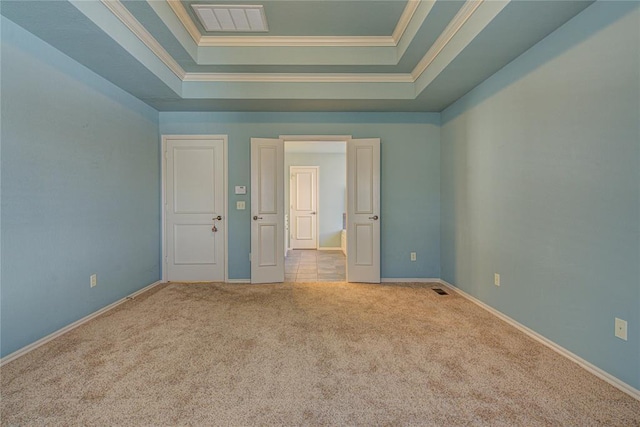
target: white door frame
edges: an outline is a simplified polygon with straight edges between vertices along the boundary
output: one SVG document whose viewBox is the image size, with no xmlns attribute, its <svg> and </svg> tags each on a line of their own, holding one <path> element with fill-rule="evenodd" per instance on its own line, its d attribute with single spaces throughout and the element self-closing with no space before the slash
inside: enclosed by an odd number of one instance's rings
<svg viewBox="0 0 640 427">
<path fill-rule="evenodd" d="M 288 141 L 307 141 L 321 143 L 325 141 L 344 141 L 347 143 L 353 139 L 351 135 L 280 135 L 279 138 L 286 143 Z M 284 263 L 284 258 L 285 254 L 282 252 L 282 260 Z M 285 211 L 288 211 L 288 207 L 285 206 Z M 379 139 L 378 137 L 373 139 Z M 349 255 L 347 253 L 347 258 Z"/>
<path fill-rule="evenodd" d="M 293 165 L 289 167 L 289 176 L 290 180 L 289 189 L 289 205 L 290 203 L 288 214 L 289 212 L 289 233 L 291 233 L 292 225 L 291 219 L 292 217 L 292 201 L 293 189 L 291 181 L 291 176 L 292 178 L 294 168 L 298 168 L 315 169 L 316 173 L 315 192 L 315 207 L 316 205 L 315 214 L 315 240 L 316 242 L 314 250 L 319 250 L 319 237 L 320 215 L 319 179 L 320 171 L 320 166 L 301 166 Z"/>
<path fill-rule="evenodd" d="M 161 236 L 162 248 L 161 269 L 162 273 L 161 277 L 163 282 L 167 282 L 167 257 L 166 226 L 166 216 L 167 204 L 166 195 L 167 155 L 167 141 L 172 139 L 189 140 L 196 140 L 223 139 L 223 159 L 224 171 L 223 175 L 224 201 L 224 220 L 217 223 L 216 226 L 221 226 L 224 230 L 224 281 L 228 283 L 228 183 L 228 135 L 162 135 L 161 150 Z"/>
<path fill-rule="evenodd" d="M 297 142 L 302 141 L 314 143 L 335 142 L 346 142 L 352 139 L 352 135 L 279 135 L 279 139 L 284 140 L 286 150 L 286 142 Z M 290 209 L 286 206 L 286 211 L 289 218 L 288 222 L 289 230 L 286 230 L 287 235 L 285 237 L 285 256 L 287 250 L 290 249 L 288 244 L 289 234 L 291 227 L 291 220 Z M 318 234 L 317 245 L 317 250 L 320 250 L 319 245 L 319 234 Z M 318 220 L 318 233 L 319 233 L 319 218 Z"/>
</svg>

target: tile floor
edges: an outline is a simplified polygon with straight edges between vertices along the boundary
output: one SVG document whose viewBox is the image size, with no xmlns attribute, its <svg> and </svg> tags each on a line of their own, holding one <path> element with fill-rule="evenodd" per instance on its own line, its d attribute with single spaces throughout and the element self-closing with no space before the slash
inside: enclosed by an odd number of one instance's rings
<svg viewBox="0 0 640 427">
<path fill-rule="evenodd" d="M 330 251 L 304 250 L 289 250 L 285 259 L 285 281 L 292 282 L 340 281 L 346 281 L 345 255 L 340 250 Z"/>
</svg>

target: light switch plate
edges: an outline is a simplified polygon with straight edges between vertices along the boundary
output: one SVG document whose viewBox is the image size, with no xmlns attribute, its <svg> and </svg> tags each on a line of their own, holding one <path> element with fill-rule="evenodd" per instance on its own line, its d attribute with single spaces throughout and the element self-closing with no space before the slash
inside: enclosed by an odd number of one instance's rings
<svg viewBox="0 0 640 427">
<path fill-rule="evenodd" d="M 246 186 L 235 186 L 235 194 L 246 194 Z"/>
<path fill-rule="evenodd" d="M 239 210 L 245 210 L 245 201 L 237 201 L 236 204 L 236 209 Z"/>
</svg>

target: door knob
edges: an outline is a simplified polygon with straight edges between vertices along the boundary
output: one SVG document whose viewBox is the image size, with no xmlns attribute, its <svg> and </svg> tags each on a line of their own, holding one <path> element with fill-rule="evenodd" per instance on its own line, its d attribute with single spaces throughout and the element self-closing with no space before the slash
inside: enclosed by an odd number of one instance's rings
<svg viewBox="0 0 640 427">
<path fill-rule="evenodd" d="M 217 217 L 212 218 L 212 220 L 218 220 L 218 221 L 222 220 L 222 218 L 219 214 Z"/>
<path fill-rule="evenodd" d="M 262 217 L 254 216 L 253 215 L 253 220 L 255 221 L 259 219 L 263 219 Z"/>
<path fill-rule="evenodd" d="M 374 215 L 374 216 L 368 218 L 370 219 L 377 220 L 379 219 L 378 215 Z"/>
<path fill-rule="evenodd" d="M 316 215 L 316 212 L 312 212 L 309 214 L 313 215 Z"/>
</svg>

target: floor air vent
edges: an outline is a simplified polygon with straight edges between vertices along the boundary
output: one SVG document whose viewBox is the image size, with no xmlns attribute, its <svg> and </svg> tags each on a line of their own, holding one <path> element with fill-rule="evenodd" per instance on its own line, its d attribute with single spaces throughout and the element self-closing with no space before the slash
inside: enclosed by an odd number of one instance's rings
<svg viewBox="0 0 640 427">
<path fill-rule="evenodd" d="M 440 295 L 448 295 L 448 293 L 447 292 L 440 288 L 432 288 L 433 291 Z"/>
</svg>

